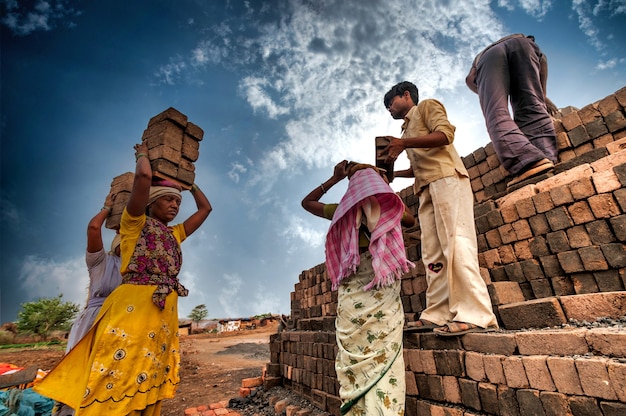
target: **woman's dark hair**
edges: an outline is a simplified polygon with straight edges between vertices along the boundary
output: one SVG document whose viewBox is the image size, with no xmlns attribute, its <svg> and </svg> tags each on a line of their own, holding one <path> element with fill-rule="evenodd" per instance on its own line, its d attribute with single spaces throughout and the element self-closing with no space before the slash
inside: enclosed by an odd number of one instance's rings
<svg viewBox="0 0 626 416">
<path fill-rule="evenodd" d="M 395 85 L 385 94 L 384 98 L 384 102 L 385 108 L 389 108 L 389 104 L 394 96 L 402 96 L 408 90 L 414 104 L 417 104 L 419 101 L 419 95 L 418 88 L 412 83 L 408 81 L 404 81 Z"/>
</svg>

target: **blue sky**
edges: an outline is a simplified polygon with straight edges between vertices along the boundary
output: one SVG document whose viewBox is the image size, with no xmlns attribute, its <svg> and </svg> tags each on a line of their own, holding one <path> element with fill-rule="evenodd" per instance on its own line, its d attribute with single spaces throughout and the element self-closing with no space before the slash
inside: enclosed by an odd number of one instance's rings
<svg viewBox="0 0 626 416">
<path fill-rule="evenodd" d="M 191 292 L 178 303 L 181 318 L 199 304 L 206 304 L 211 318 L 290 312 L 290 294 L 301 272 L 324 261 L 324 239 L 329 223 L 305 212 L 299 204 L 303 196 L 331 175 L 333 166 L 342 159 L 374 162 L 374 136 L 399 135 L 400 123 L 390 118 L 382 103 L 383 94 L 395 83 L 408 79 L 418 85 L 421 98 L 438 98 L 447 108 L 449 118 L 457 128 L 455 144 L 462 157 L 489 143 L 477 97 L 463 83 L 475 54 L 493 41 L 511 33 L 533 34 L 549 61 L 548 96 L 559 106 L 584 107 L 626 86 L 626 0 L 564 1 L 345 0 L 233 1 L 176 0 L 128 1 L 0 0 L 1 19 L 0 196 L 0 322 L 15 320 L 21 303 L 62 294 L 64 299 L 84 304 L 88 280 L 84 257 L 87 221 L 101 208 L 113 177 L 134 169 L 133 145 L 138 142 L 151 117 L 173 106 L 205 131 L 196 168 L 196 181 L 210 199 L 215 209 L 203 226 L 183 244 L 184 265 L 179 278 Z M 186 193 L 178 220 L 184 220 L 194 209 L 193 199 Z M 346 186 L 341 183 L 324 197 L 324 202 L 338 202 Z M 411 180 L 399 179 L 392 184 L 397 191 L 411 186 Z M 105 229 L 104 240 L 108 246 L 114 234 Z M 409 165 L 403 158 L 395 166 Z"/>
</svg>

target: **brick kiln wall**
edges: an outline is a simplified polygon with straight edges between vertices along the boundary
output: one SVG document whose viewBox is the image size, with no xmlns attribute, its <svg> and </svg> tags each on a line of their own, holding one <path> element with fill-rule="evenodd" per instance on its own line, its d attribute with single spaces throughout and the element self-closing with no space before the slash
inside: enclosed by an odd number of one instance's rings
<svg viewBox="0 0 626 416">
<path fill-rule="evenodd" d="M 511 178 L 500 165 L 490 143 L 462 159 L 469 173 L 475 197 L 475 216 L 481 273 L 488 286 L 495 312 L 503 331 L 486 334 L 470 334 L 457 338 L 442 338 L 432 334 L 406 334 L 404 341 L 407 382 L 407 415 L 465 414 L 512 415 L 538 414 L 611 415 L 626 414 L 626 249 L 626 112 L 626 91 L 626 86 L 612 95 L 579 110 L 567 107 L 554 122 L 558 136 L 559 162 L 552 172 L 519 184 L 507 191 L 506 184 Z M 302 394 L 323 410 L 339 416 L 338 386 L 333 364 L 337 349 L 334 331 L 337 298 L 326 275 L 324 263 L 302 272 L 291 296 L 291 314 L 287 330 L 274 335 L 270 339 L 271 362 L 268 366 L 284 385 Z M 408 256 L 418 266 L 402 278 L 402 299 L 407 320 L 416 319 L 425 306 L 426 279 L 420 253 L 419 224 L 404 233 Z M 410 187 L 398 193 L 413 212 L 417 213 L 418 200 Z M 572 322 L 592 322 L 608 318 L 613 325 L 565 325 Z"/>
</svg>

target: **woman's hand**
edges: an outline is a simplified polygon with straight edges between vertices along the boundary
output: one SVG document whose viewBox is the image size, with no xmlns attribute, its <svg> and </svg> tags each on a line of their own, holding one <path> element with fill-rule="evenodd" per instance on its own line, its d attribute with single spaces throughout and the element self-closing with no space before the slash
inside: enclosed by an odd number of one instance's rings
<svg viewBox="0 0 626 416">
<path fill-rule="evenodd" d="M 335 166 L 333 174 L 333 178 L 337 180 L 337 182 L 343 180 L 348 174 L 348 170 L 349 162 L 346 160 L 344 160 L 340 162 Z"/>
</svg>

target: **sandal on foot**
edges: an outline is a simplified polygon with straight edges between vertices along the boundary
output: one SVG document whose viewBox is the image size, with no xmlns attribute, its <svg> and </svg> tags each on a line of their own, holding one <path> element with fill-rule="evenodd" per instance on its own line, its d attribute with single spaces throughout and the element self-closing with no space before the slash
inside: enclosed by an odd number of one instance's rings
<svg viewBox="0 0 626 416">
<path fill-rule="evenodd" d="M 464 335 L 470 333 L 477 333 L 492 332 L 496 330 L 496 327 L 491 327 L 483 328 L 473 324 L 464 322 L 458 322 L 455 321 L 446 323 L 444 326 L 433 330 L 437 335 L 447 337 L 451 337 Z"/>
<path fill-rule="evenodd" d="M 440 328 L 441 326 L 427 320 L 421 319 L 412 322 L 408 322 L 404 329 L 405 332 L 431 332 L 436 328 Z"/>
<path fill-rule="evenodd" d="M 510 187 L 530 178 L 538 175 L 554 168 L 554 164 L 549 159 L 545 158 L 530 166 L 530 167 L 514 179 L 507 183 L 507 187 Z"/>
</svg>

